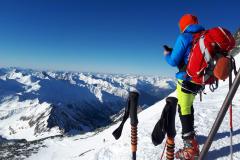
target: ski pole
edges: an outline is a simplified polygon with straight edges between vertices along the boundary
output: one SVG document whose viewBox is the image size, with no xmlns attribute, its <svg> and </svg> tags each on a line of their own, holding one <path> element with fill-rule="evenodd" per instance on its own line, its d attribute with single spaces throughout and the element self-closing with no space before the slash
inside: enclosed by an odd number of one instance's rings
<svg viewBox="0 0 240 160">
<path fill-rule="evenodd" d="M 166 142 L 167 146 L 166 144 L 167 147 L 166 158 L 166 160 L 174 160 L 174 156 L 175 146 L 174 138 L 168 137 Z"/>
<path fill-rule="evenodd" d="M 130 101 L 130 115 L 131 131 L 131 144 L 132 156 L 132 160 L 136 160 L 137 144 L 137 131 L 138 119 L 137 114 L 138 100 L 139 94 L 136 92 L 130 92 L 130 97 L 129 95 Z"/>
<path fill-rule="evenodd" d="M 213 139 L 217 132 L 225 116 L 231 102 L 239 86 L 240 82 L 240 69 L 239 69 L 237 74 L 233 82 L 232 86 L 229 91 L 224 101 L 216 119 L 211 130 L 203 147 L 199 157 L 199 160 L 203 160 L 209 150 L 210 147 L 212 143 Z"/>
<path fill-rule="evenodd" d="M 229 108 L 229 112 L 230 120 L 229 118 L 230 132 L 230 159 L 232 160 L 233 158 L 233 125 L 232 120 L 233 122 L 232 117 L 232 102 L 231 100 Z M 229 83 L 229 91 L 232 86 L 232 77 L 233 65 L 232 58 L 230 58 L 231 62 L 230 64 L 230 68 Z"/>
</svg>

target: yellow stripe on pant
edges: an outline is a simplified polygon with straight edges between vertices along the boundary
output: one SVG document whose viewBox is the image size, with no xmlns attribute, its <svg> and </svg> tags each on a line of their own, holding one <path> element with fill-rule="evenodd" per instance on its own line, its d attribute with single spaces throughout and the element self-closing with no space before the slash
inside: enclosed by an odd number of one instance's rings
<svg viewBox="0 0 240 160">
<path fill-rule="evenodd" d="M 180 105 L 181 110 L 181 114 L 183 115 L 187 115 L 191 114 L 191 107 L 193 104 L 194 98 L 195 100 L 195 95 L 194 95 L 190 93 L 186 93 L 182 91 L 181 86 L 182 85 L 180 85 L 182 82 L 184 80 L 179 80 L 177 81 L 181 83 L 177 83 L 177 91 L 178 105 Z"/>
</svg>

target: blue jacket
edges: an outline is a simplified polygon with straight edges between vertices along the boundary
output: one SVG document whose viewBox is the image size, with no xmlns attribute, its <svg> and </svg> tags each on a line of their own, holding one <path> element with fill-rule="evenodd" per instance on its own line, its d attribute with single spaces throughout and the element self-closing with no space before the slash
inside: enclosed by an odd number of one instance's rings
<svg viewBox="0 0 240 160">
<path fill-rule="evenodd" d="M 177 67 L 184 62 L 184 64 L 187 64 L 188 62 L 189 53 L 190 53 L 192 47 L 193 33 L 194 33 L 205 30 L 202 26 L 197 24 L 192 24 L 194 25 L 189 25 L 181 35 L 179 35 L 175 44 L 172 52 L 165 56 L 167 62 L 172 66 Z M 184 71 L 178 71 L 180 72 L 176 73 L 176 78 L 182 80 L 186 80 L 186 72 Z"/>
</svg>

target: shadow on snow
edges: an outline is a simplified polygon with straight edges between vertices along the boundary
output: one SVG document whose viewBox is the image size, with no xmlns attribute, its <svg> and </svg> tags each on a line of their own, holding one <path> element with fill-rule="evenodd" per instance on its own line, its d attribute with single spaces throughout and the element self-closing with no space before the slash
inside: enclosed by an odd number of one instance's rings
<svg viewBox="0 0 240 160">
<path fill-rule="evenodd" d="M 215 159 L 226 156 L 229 156 L 230 154 L 230 146 L 226 146 L 219 149 L 216 149 L 208 152 L 207 156 L 205 157 L 210 160 Z M 231 138 L 230 137 L 230 133 L 228 132 L 220 132 L 222 133 L 218 133 L 215 135 L 213 143 L 214 143 L 214 141 L 220 140 L 227 137 Z M 199 135 L 198 135 L 197 138 L 199 142 L 199 144 L 204 144 L 205 140 L 206 142 L 207 136 Z M 236 144 L 235 145 L 233 140 L 233 154 L 240 151 L 240 143 Z M 239 134 L 240 134 L 240 129 L 233 131 L 233 136 Z M 229 143 L 230 145 L 230 140 Z"/>
</svg>

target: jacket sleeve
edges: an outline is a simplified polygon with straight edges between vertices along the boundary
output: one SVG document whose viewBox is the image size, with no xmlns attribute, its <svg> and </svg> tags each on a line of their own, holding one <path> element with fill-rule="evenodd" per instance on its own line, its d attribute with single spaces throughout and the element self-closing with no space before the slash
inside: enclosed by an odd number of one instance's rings
<svg viewBox="0 0 240 160">
<path fill-rule="evenodd" d="M 186 40 L 183 35 L 180 35 L 177 39 L 177 40 L 172 51 L 172 52 L 165 56 L 165 58 L 168 64 L 171 64 L 169 65 L 176 67 L 174 66 L 179 66 L 181 62 L 184 58 L 184 55 L 187 50 L 187 45 L 185 44 L 187 44 Z"/>
</svg>

